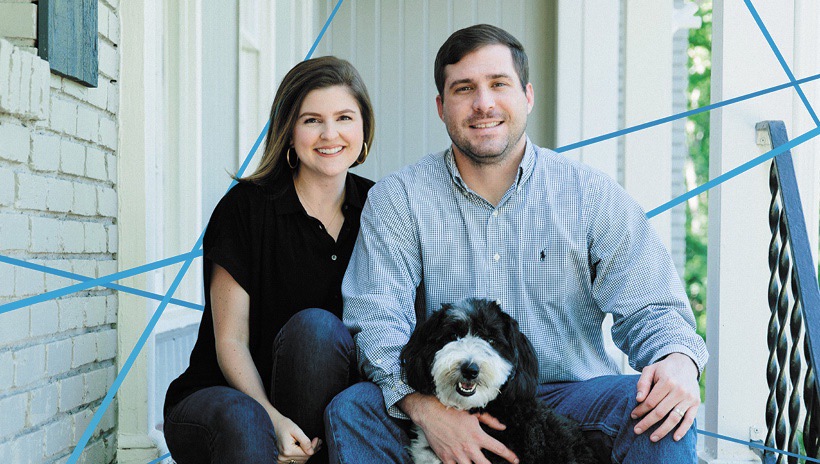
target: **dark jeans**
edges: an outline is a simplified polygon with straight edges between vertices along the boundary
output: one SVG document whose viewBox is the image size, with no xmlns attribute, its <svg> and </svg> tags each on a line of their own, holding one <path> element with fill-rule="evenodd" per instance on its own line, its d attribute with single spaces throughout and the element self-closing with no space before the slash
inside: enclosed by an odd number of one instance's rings
<svg viewBox="0 0 820 464">
<path fill-rule="evenodd" d="M 633 429 L 637 422 L 628 416 L 635 405 L 637 375 L 600 376 L 586 381 L 539 385 L 538 397 L 558 412 L 577 421 L 602 462 L 645 464 L 653 463 L 674 464 L 695 464 L 696 433 L 694 424 L 680 442 L 673 441 L 671 433 L 657 443 L 649 442 L 650 432 L 635 436 Z M 412 463 L 406 447 L 411 443 L 408 434 L 409 422 L 387 416 L 382 391 L 372 382 L 360 382 L 340 393 L 327 408 L 325 417 L 332 463 Z"/>
<path fill-rule="evenodd" d="M 323 411 L 332 398 L 351 384 L 353 373 L 354 345 L 348 331 L 337 317 L 326 311 L 318 309 L 306 309 L 293 316 L 282 329 L 274 341 L 270 399 L 275 408 L 298 425 L 309 438 L 319 437 L 326 443 L 323 422 Z M 164 433 L 168 447 L 176 463 L 273 463 L 278 454 L 274 429 L 268 414 L 260 404 L 249 396 L 230 387 L 216 386 L 203 389 L 187 397 L 169 411 L 165 418 Z M 310 459 L 310 463 L 322 464 L 328 461 L 326 444 L 322 451 Z"/>
</svg>

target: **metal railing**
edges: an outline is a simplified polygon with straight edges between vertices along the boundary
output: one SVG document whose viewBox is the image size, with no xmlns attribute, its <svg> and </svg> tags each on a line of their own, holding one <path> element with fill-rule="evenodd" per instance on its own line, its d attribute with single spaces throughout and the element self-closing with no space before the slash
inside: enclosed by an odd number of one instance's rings
<svg viewBox="0 0 820 464">
<path fill-rule="evenodd" d="M 768 289 L 768 302 L 771 310 L 767 338 L 769 353 L 766 373 L 770 392 L 766 403 L 767 446 L 816 458 L 820 455 L 820 385 L 818 381 L 818 363 L 820 359 L 820 291 L 813 262 L 791 152 L 786 151 L 772 159 L 769 184 L 772 197 L 769 210 L 769 224 L 772 235 L 768 252 L 768 262 L 771 273 Z M 768 151 L 789 142 L 783 121 L 764 121 L 756 125 L 757 143 Z M 799 459 L 767 451 L 763 457 L 766 463 L 797 463 Z M 804 449 L 800 450 L 801 432 Z"/>
</svg>

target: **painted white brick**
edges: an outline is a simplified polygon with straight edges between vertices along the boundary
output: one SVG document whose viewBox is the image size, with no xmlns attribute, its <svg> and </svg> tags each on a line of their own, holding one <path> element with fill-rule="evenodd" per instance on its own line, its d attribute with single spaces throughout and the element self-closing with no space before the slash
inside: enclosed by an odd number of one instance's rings
<svg viewBox="0 0 820 464">
<path fill-rule="evenodd" d="M 98 270 L 97 275 L 98 277 L 107 276 L 113 274 L 117 272 L 117 261 L 110 259 L 106 260 L 96 261 Z"/>
<path fill-rule="evenodd" d="M 50 122 L 50 128 L 56 131 L 72 134 L 76 133 L 77 121 L 77 113 L 78 109 L 76 103 L 67 100 L 51 97 Z"/>
<path fill-rule="evenodd" d="M 108 35 L 109 39 L 116 44 L 118 44 L 120 39 L 120 34 L 119 19 L 114 11 L 109 11 L 108 28 Z"/>
<path fill-rule="evenodd" d="M 18 112 L 20 108 L 20 101 L 21 83 L 23 74 L 22 65 L 19 55 L 19 51 L 16 47 L 12 49 L 11 57 L 9 94 L 9 112 L 14 114 Z"/>
<path fill-rule="evenodd" d="M 107 234 L 104 225 L 99 223 L 85 223 L 84 226 L 85 230 L 84 249 L 85 253 L 100 253 L 106 251 Z"/>
<path fill-rule="evenodd" d="M 30 219 L 31 225 L 31 251 L 36 252 L 46 252 L 53 253 L 60 252 L 60 221 L 50 218 L 32 216 Z"/>
<path fill-rule="evenodd" d="M 52 377 L 61 374 L 70 370 L 71 366 L 72 339 L 65 339 L 59 341 L 53 342 L 46 345 L 46 375 Z"/>
<path fill-rule="evenodd" d="M 61 83 L 63 92 L 76 98 L 80 100 L 87 100 L 88 88 L 81 84 L 71 80 L 72 79 L 64 79 Z"/>
<path fill-rule="evenodd" d="M 55 90 L 59 90 L 62 88 L 63 82 L 64 79 L 60 76 L 55 74 L 50 74 L 50 88 Z"/>
<path fill-rule="evenodd" d="M 43 429 L 39 429 L 15 439 L 14 442 L 12 462 L 22 464 L 34 464 L 43 462 L 44 441 L 45 433 Z"/>
<path fill-rule="evenodd" d="M 97 357 L 96 338 L 96 333 L 86 333 L 73 338 L 72 363 L 72 369 L 89 363 L 95 361 Z"/>
<path fill-rule="evenodd" d="M 30 209 L 42 211 L 46 211 L 48 182 L 47 178 L 38 175 L 34 175 L 26 173 L 18 173 L 17 177 L 18 185 L 18 190 L 17 207 L 21 209 Z"/>
<path fill-rule="evenodd" d="M 105 330 L 97 334 L 97 345 L 99 361 L 110 359 L 114 359 L 116 357 L 117 347 L 117 333 L 115 329 L 111 329 L 109 330 Z"/>
<path fill-rule="evenodd" d="M 107 225 L 108 237 L 108 253 L 114 253 L 118 252 L 118 230 L 116 225 Z"/>
<path fill-rule="evenodd" d="M 97 267 L 95 260 L 87 259 L 77 259 L 71 260 L 72 268 L 72 272 L 85 276 L 92 278 L 97 277 L 96 272 Z"/>
<path fill-rule="evenodd" d="M 6 74 L 2 74 L 0 78 L 0 109 L 11 113 L 10 92 L 10 76 Z M 0 69 L 7 70 L 11 70 L 11 56 L 14 46 L 9 42 L 0 38 Z"/>
<path fill-rule="evenodd" d="M 72 297 L 74 298 L 58 299 L 60 331 L 63 331 L 80 327 L 82 326 L 84 318 L 84 313 L 82 303 L 82 298 Z"/>
<path fill-rule="evenodd" d="M 14 455 L 15 451 L 13 447 L 15 443 L 12 439 L 12 441 L 8 441 L 4 443 L 0 443 L 0 462 L 8 463 L 15 462 L 14 458 L 15 459 Z"/>
<path fill-rule="evenodd" d="M 46 291 L 50 291 L 65 287 L 77 283 L 74 280 L 48 273 L 45 276 Z M 45 260 L 41 261 L 37 261 L 42 265 L 65 271 L 71 271 L 71 266 L 70 262 L 63 260 Z"/>
<path fill-rule="evenodd" d="M 52 418 L 57 412 L 58 388 L 56 383 L 50 383 L 38 389 L 34 390 L 29 393 L 29 415 L 27 425 L 31 427 L 40 425 Z"/>
<path fill-rule="evenodd" d="M 66 139 L 62 139 L 61 142 L 60 170 L 66 173 L 72 174 L 80 176 L 84 175 L 85 169 L 85 147 L 75 142 Z"/>
<path fill-rule="evenodd" d="M 64 379 L 59 382 L 59 410 L 63 412 L 72 410 L 83 404 L 84 386 L 83 376 L 79 374 L 65 379 Z"/>
<path fill-rule="evenodd" d="M 90 403 L 100 399 L 104 397 L 107 391 L 106 384 L 107 374 L 105 370 L 101 368 L 94 371 L 89 372 L 86 374 L 85 383 L 86 389 L 84 401 Z"/>
<path fill-rule="evenodd" d="M 45 286 L 45 281 L 43 273 L 26 269 L 18 269 L 15 274 L 15 294 L 19 296 L 29 296 L 43 293 Z"/>
<path fill-rule="evenodd" d="M 0 214 L 0 250 L 6 251 L 11 250 L 26 250 L 29 246 L 29 221 L 26 216 L 18 214 Z"/>
<path fill-rule="evenodd" d="M 71 209 L 73 201 L 73 186 L 70 181 L 54 178 L 50 178 L 47 182 L 47 191 L 46 206 L 49 211 L 62 212 L 69 212 Z"/>
<path fill-rule="evenodd" d="M 68 448 L 72 445 L 71 439 L 72 427 L 72 422 L 71 417 L 67 416 L 57 421 L 44 427 L 45 433 L 45 456 L 50 457 Z"/>
<path fill-rule="evenodd" d="M 33 146 L 31 167 L 36 170 L 45 171 L 55 171 L 59 169 L 60 157 L 60 139 L 54 136 L 42 133 L 35 133 L 33 136 Z"/>
<path fill-rule="evenodd" d="M 107 110 L 112 113 L 117 113 L 119 106 L 119 88 L 117 82 L 112 82 L 108 81 L 107 88 Z"/>
<path fill-rule="evenodd" d="M 11 435 L 15 434 L 23 429 L 25 425 L 28 393 L 20 393 L 0 400 L 0 411 L 3 411 L 3 420 L 0 420 L 0 440 Z"/>
<path fill-rule="evenodd" d="M 38 73 L 40 76 L 40 98 L 41 98 L 39 106 L 39 119 L 44 120 L 49 120 L 50 116 L 50 102 L 51 98 L 50 85 L 50 76 L 52 75 L 50 71 L 50 66 L 48 62 L 44 60 L 37 60 L 37 66 L 39 69 Z"/>
<path fill-rule="evenodd" d="M 106 163 L 108 175 L 108 180 L 113 183 L 117 183 L 117 159 L 114 155 L 106 154 Z"/>
<path fill-rule="evenodd" d="M 14 172 L 5 167 L 0 167 L 0 205 L 10 205 L 14 203 L 16 185 Z"/>
<path fill-rule="evenodd" d="M 26 386 L 43 378 L 45 373 L 45 347 L 42 345 L 35 345 L 30 347 L 18 350 L 14 353 L 15 365 L 15 385 L 18 387 Z"/>
<path fill-rule="evenodd" d="M 84 409 L 72 414 L 73 430 L 72 443 L 77 443 L 86 429 L 90 423 L 93 416 L 93 414 L 89 409 Z"/>
<path fill-rule="evenodd" d="M 116 294 L 107 296 L 107 305 L 106 324 L 113 324 L 117 322 L 118 306 L 118 298 Z"/>
<path fill-rule="evenodd" d="M 117 135 L 116 122 L 112 119 L 105 117 L 101 117 L 100 120 L 98 142 L 110 149 L 115 150 L 117 149 Z"/>
<path fill-rule="evenodd" d="M 3 373 L 0 376 L 0 391 L 7 391 L 13 384 L 13 376 L 11 374 L 14 370 L 14 362 L 12 353 L 9 351 L 2 351 L 0 354 L 0 373 Z"/>
<path fill-rule="evenodd" d="M 92 185 L 81 183 L 74 183 L 74 191 L 72 211 L 78 214 L 89 216 L 95 216 L 97 211 L 96 188 Z"/>
<path fill-rule="evenodd" d="M 3 264 L 0 267 L 0 297 L 8 297 L 14 295 L 14 278 L 16 271 L 16 267 L 11 265 Z"/>
<path fill-rule="evenodd" d="M 104 414 L 99 424 L 99 430 L 103 431 L 103 432 L 111 430 L 116 426 L 116 396 L 111 405 Z M 111 459 L 106 459 L 105 463 L 106 462 L 111 462 L 114 456 L 111 456 Z M 113 371 L 113 366 L 106 369 L 109 372 Z M 107 388 L 111 388 L 110 387 L 112 383 L 110 381 Z M 111 452 L 113 453 L 114 450 L 112 446 Z M 113 380 L 113 377 L 110 378 Z"/>
<path fill-rule="evenodd" d="M 105 462 L 105 455 L 104 442 L 100 440 L 87 445 L 84 451 L 80 460 L 80 464 L 93 464 Z"/>
<path fill-rule="evenodd" d="M 110 217 L 117 217 L 117 193 L 113 188 L 103 187 L 97 187 L 98 197 L 98 212 L 101 216 Z"/>
<path fill-rule="evenodd" d="M 98 87 L 94 88 L 87 88 L 87 94 L 86 101 L 95 107 L 104 110 L 107 108 L 108 91 L 106 84 L 107 80 L 103 78 L 98 78 Z"/>
<path fill-rule="evenodd" d="M 23 163 L 27 163 L 30 150 L 30 133 L 27 128 L 19 125 L 4 122 L 0 124 L 0 158 Z"/>
<path fill-rule="evenodd" d="M 84 298 L 85 314 L 85 321 L 84 326 L 87 328 L 96 327 L 105 324 L 106 314 L 106 296 L 94 296 Z"/>
<path fill-rule="evenodd" d="M 99 119 L 94 110 L 83 105 L 78 106 L 77 135 L 84 140 L 95 141 L 99 128 Z"/>
<path fill-rule="evenodd" d="M 105 153 L 98 149 L 91 147 L 87 147 L 86 152 L 86 160 L 85 164 L 86 168 L 86 176 L 95 179 L 104 181 L 108 180 L 108 174 L 106 168 L 106 160 Z"/>
<path fill-rule="evenodd" d="M 80 253 L 84 251 L 84 232 L 85 228 L 82 222 L 71 220 L 60 221 L 60 236 L 61 248 L 64 252 L 71 253 Z"/>
<path fill-rule="evenodd" d="M 113 79 L 119 79 L 119 55 L 116 49 L 105 41 L 99 41 L 98 53 L 99 55 L 99 72 Z"/>
<path fill-rule="evenodd" d="M 37 5 L 29 3 L 5 3 L 0 3 L 0 36 L 18 38 L 36 39 L 37 27 Z"/>
<path fill-rule="evenodd" d="M 0 346 L 21 340 L 26 338 L 29 331 L 29 307 L 24 307 L 0 314 Z"/>
<path fill-rule="evenodd" d="M 30 336 L 36 337 L 53 334 L 59 332 L 59 314 L 57 304 L 55 300 L 49 300 L 30 306 Z"/>
<path fill-rule="evenodd" d="M 29 113 L 31 108 L 30 93 L 30 78 L 33 67 L 33 55 L 17 48 L 13 54 L 11 59 L 20 61 L 22 70 L 21 79 L 21 83 L 19 99 L 18 113 L 23 114 Z"/>
</svg>

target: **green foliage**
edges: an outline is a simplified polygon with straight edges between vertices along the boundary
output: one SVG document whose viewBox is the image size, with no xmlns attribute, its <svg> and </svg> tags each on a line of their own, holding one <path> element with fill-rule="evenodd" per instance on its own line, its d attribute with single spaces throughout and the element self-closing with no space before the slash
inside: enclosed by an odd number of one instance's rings
<svg viewBox="0 0 820 464">
<path fill-rule="evenodd" d="M 706 334 L 706 312 L 708 192 L 704 193 L 686 203 L 686 259 L 684 276 L 685 286 L 696 319 L 698 332 L 705 340 Z M 712 1 L 704 1 L 699 3 L 697 15 L 702 18 L 702 27 L 690 30 L 688 51 L 688 86 L 687 90 L 688 110 L 710 105 L 712 17 Z M 687 168 L 689 172 L 687 190 L 707 182 L 709 178 L 709 143 L 710 137 L 709 112 L 704 112 L 687 118 L 686 127 L 688 152 Z M 701 396 L 704 396 L 705 376 L 701 376 Z"/>
</svg>

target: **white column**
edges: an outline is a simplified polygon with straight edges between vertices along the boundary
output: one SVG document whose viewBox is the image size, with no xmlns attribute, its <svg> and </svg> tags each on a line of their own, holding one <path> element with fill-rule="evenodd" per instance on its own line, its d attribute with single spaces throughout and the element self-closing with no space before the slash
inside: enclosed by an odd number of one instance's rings
<svg viewBox="0 0 820 464">
<path fill-rule="evenodd" d="M 625 128 L 670 115 L 672 111 L 672 40 L 675 29 L 673 22 L 673 3 L 648 0 L 627 0 L 626 7 L 625 33 L 624 114 Z M 672 124 L 663 124 L 624 136 L 624 188 L 647 211 L 671 200 Z M 669 213 L 656 216 L 650 220 L 667 248 L 671 249 L 671 217 Z"/>
<path fill-rule="evenodd" d="M 768 224 L 769 191 L 768 186 L 769 163 L 764 163 L 709 191 L 708 306 L 707 342 L 711 357 L 706 371 L 707 387 L 705 430 L 745 440 L 763 438 L 749 433 L 752 426 L 765 431 L 765 405 L 768 389 L 765 375 L 768 355 L 766 332 L 769 315 L 767 296 L 768 271 L 767 252 L 770 235 Z M 738 2 L 714 2 L 712 58 L 712 101 L 716 102 L 785 82 L 786 76 L 744 3 Z M 796 136 L 794 115 L 796 108 L 791 91 L 785 90 L 711 112 L 710 177 L 715 177 L 757 156 L 760 152 L 755 143 L 754 123 L 767 119 L 783 119 L 792 138 Z M 755 2 L 756 8 L 788 64 L 793 67 L 796 45 L 794 4 L 789 2 Z M 725 463 L 756 461 L 756 457 L 747 446 L 706 437 L 700 462 Z"/>
</svg>

